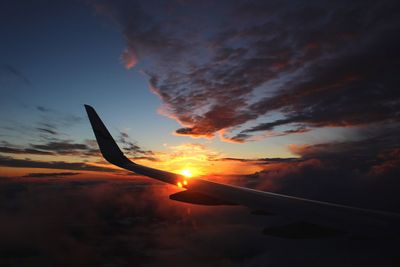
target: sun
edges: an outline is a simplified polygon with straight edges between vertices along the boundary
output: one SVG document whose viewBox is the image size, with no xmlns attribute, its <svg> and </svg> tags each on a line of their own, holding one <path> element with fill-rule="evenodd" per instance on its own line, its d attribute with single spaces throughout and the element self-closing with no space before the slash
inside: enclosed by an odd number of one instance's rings
<svg viewBox="0 0 400 267">
<path fill-rule="evenodd" d="M 191 171 L 192 170 L 186 169 L 184 169 L 179 172 L 184 176 L 188 178 L 192 177 L 193 175 Z"/>
</svg>

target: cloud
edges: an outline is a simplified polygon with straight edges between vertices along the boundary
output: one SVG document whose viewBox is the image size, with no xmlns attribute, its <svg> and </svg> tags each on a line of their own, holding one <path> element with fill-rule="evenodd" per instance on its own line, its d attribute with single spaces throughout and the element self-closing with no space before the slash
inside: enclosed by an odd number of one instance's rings
<svg viewBox="0 0 400 267">
<path fill-rule="evenodd" d="M 296 241 L 270 237 L 262 234 L 263 228 L 277 221 L 273 216 L 256 216 L 243 209 L 235 207 L 206 207 L 191 205 L 169 200 L 168 196 L 176 191 L 170 187 L 155 183 L 123 179 L 106 180 L 102 179 L 52 179 L 43 177 L 39 182 L 32 178 L 0 179 L 0 202 L 3 206 L 0 210 L 0 261 L 12 266 L 29 265 L 71 265 L 75 266 L 108 265 L 172 266 L 190 263 L 194 266 L 262 266 L 266 263 L 279 266 L 291 266 L 296 265 L 315 266 L 328 259 L 331 265 L 338 266 L 345 264 L 368 266 L 383 264 L 387 266 L 395 266 L 398 259 L 395 243 L 389 240 L 382 242 L 344 238 Z M 292 257 L 286 257 L 289 251 Z"/>
<path fill-rule="evenodd" d="M 122 53 L 122 55 L 121 57 L 127 69 L 130 69 L 134 67 L 138 62 L 138 60 L 136 56 L 132 51 L 126 50 Z"/>
<path fill-rule="evenodd" d="M 8 65 L 3 65 L 1 69 L 1 72 L 4 72 L 7 74 L 10 74 L 18 79 L 24 83 L 25 85 L 32 86 L 32 82 L 18 69 L 15 67 L 11 65 L 7 64 Z M 1 73 L 0 74 L 1 76 Z"/>
<path fill-rule="evenodd" d="M 38 149 L 46 150 L 51 151 L 55 151 L 59 153 L 67 153 L 71 151 L 80 150 L 84 150 L 88 149 L 88 146 L 84 144 L 76 143 L 72 143 L 69 141 L 66 141 L 62 142 L 50 142 L 46 144 L 31 144 L 32 147 Z"/>
<path fill-rule="evenodd" d="M 29 144 L 27 147 L 23 148 L 20 146 L 6 142 L 4 142 L 4 146 L 0 146 L 0 152 L 10 154 L 16 154 L 39 155 L 71 155 L 84 157 L 93 156 L 98 156 L 100 155 L 99 151 L 97 147 L 97 142 L 93 140 L 87 140 L 83 143 L 79 143 L 73 142 L 69 140 L 61 140 L 54 137 L 53 136 L 52 140 L 57 140 L 38 144 Z"/>
<path fill-rule="evenodd" d="M 46 143 L 40 144 L 32 144 L 28 145 L 34 150 L 47 151 L 48 153 L 62 155 L 75 155 L 84 157 L 89 156 L 98 156 L 99 152 L 97 148 L 97 144 L 89 142 L 85 143 L 79 143 L 73 142 L 69 140 L 59 140 L 55 141 L 51 141 Z"/>
<path fill-rule="evenodd" d="M 45 113 L 45 112 L 49 112 L 53 111 L 49 108 L 42 106 L 36 106 L 36 108 L 37 110 Z"/>
<path fill-rule="evenodd" d="M 102 1 L 96 5 L 121 26 L 127 45 L 127 51 L 143 62 L 149 79 L 151 90 L 164 101 L 160 113 L 180 122 L 182 126 L 175 134 L 211 138 L 218 133 L 224 132 L 223 140 L 241 142 L 267 137 L 303 133 L 317 127 L 350 127 L 370 125 L 383 122 L 388 124 L 399 121 L 399 111 L 400 96 L 396 88 L 400 81 L 394 70 L 398 69 L 400 38 L 395 33 L 400 29 L 400 22 L 395 14 L 400 10 L 396 1 L 372 2 L 333 3 L 328 1 L 311 1 L 294 4 L 290 1 L 270 1 L 266 3 L 244 1 L 201 4 L 195 2 L 179 3 L 170 3 L 168 11 L 139 1 L 135 3 Z M 186 16 L 188 10 L 197 12 L 195 16 Z M 279 113 L 281 118 L 273 120 L 272 113 Z M 273 131 L 277 134 L 257 134 L 257 132 Z M 262 122 L 256 126 L 255 119 Z M 281 125 L 287 129 L 280 130 Z"/>
<path fill-rule="evenodd" d="M 65 140 L 65 136 L 70 136 L 69 131 L 72 126 L 80 122 L 83 118 L 70 114 L 65 114 L 47 107 L 41 106 L 24 106 L 25 112 L 34 112 L 33 116 L 38 114 L 39 118 L 33 120 L 32 125 L 27 125 L 20 122 L 20 120 L 6 120 L 4 125 L 1 128 L 5 134 L 4 135 L 4 140 L 8 140 L 12 143 L 5 145 L 9 148 L 18 148 L 22 145 L 16 145 L 15 139 L 24 140 L 29 140 L 30 144 L 24 145 L 26 154 L 37 154 L 35 150 L 47 151 L 54 154 L 61 153 L 66 154 L 70 152 L 77 155 L 79 151 L 76 146 L 74 152 L 72 147 L 63 151 L 58 148 L 54 147 L 53 152 L 50 146 L 62 145 L 64 142 L 66 147 L 67 146 L 73 143 L 77 144 L 79 141 L 74 142 L 70 140 Z M 84 154 L 89 155 L 95 155 L 94 147 L 97 149 L 97 146 L 88 146 Z M 35 148 L 35 146 L 39 146 L 43 148 Z M 86 146 L 84 143 L 79 146 Z M 6 153 L 11 153 L 10 151 Z"/>
<path fill-rule="evenodd" d="M 267 158 L 251 159 L 233 158 L 228 157 L 226 158 L 219 158 L 215 160 L 222 161 L 230 161 L 249 162 L 253 162 L 259 164 L 265 165 L 266 164 L 280 163 L 287 162 L 296 162 L 300 160 L 299 158 Z"/>
<path fill-rule="evenodd" d="M 79 174 L 81 173 L 75 172 L 58 172 L 56 173 L 28 173 L 28 174 L 23 176 L 23 177 L 34 178 L 42 178 L 53 177 L 57 177 L 74 176 Z"/>
<path fill-rule="evenodd" d="M 119 137 L 118 140 L 123 145 L 123 149 L 127 155 L 130 155 L 132 160 L 137 160 L 142 159 L 151 161 L 155 162 L 159 160 L 155 157 L 155 155 L 154 151 L 149 150 L 145 150 L 138 145 L 136 141 L 131 140 L 130 136 L 126 133 L 125 132 L 121 132 Z"/>
<path fill-rule="evenodd" d="M 1 153 L 14 154 L 25 154 L 44 155 L 53 155 L 53 153 L 51 152 L 39 150 L 35 149 L 27 148 L 22 149 L 13 147 L 6 146 L 2 146 L 0 147 L 0 151 Z"/>
<path fill-rule="evenodd" d="M 266 190 L 308 198 L 370 208 L 385 210 L 400 211 L 398 205 L 400 201 L 398 194 L 400 190 L 400 185 L 397 178 L 400 172 L 400 166 L 398 158 L 400 143 L 392 143 L 390 138 L 384 138 L 380 136 L 358 141 L 335 142 L 310 145 L 291 145 L 290 150 L 301 157 L 296 159 L 282 160 L 278 159 L 271 161 L 265 158 L 265 163 L 260 159 L 259 164 L 264 167 L 262 171 L 248 176 L 240 181 L 244 185 Z"/>
<path fill-rule="evenodd" d="M 38 123 L 39 127 L 38 128 L 46 129 L 57 132 L 57 130 L 61 131 L 65 128 L 67 128 L 77 124 L 84 120 L 82 117 L 71 114 L 67 114 L 65 113 L 49 107 L 40 105 L 34 107 L 39 112 L 41 119 Z"/>
<path fill-rule="evenodd" d="M 46 134 L 57 135 L 59 134 L 55 131 L 50 129 L 42 128 L 36 128 L 37 130 Z"/>
<path fill-rule="evenodd" d="M 374 176 L 391 175 L 397 175 L 399 171 L 400 161 L 400 148 L 396 148 L 388 149 L 384 151 L 378 155 L 379 161 L 375 163 L 376 164 L 371 167 L 369 174 Z"/>
<path fill-rule="evenodd" d="M 296 128 L 294 128 L 287 130 L 278 131 L 272 130 L 275 126 L 270 126 L 273 125 L 278 125 L 280 124 L 272 123 L 265 123 L 241 132 L 230 138 L 225 136 L 224 137 L 223 139 L 227 139 L 227 141 L 233 141 L 231 142 L 241 143 L 249 141 L 258 141 L 267 138 L 282 136 L 284 136 L 294 134 L 302 134 L 311 131 L 312 129 L 305 126 L 299 126 Z M 252 135 L 248 133 L 255 132 L 257 131 L 266 131 L 265 133 L 258 135 Z M 259 129 L 257 130 L 252 130 L 254 129 Z"/>
<path fill-rule="evenodd" d="M 115 169 L 97 166 L 91 165 L 81 162 L 75 162 L 53 161 L 38 161 L 27 159 L 16 159 L 11 157 L 1 156 L 0 154 L 0 166 L 8 167 L 29 168 L 41 168 L 54 169 L 77 170 L 95 171 L 108 172 L 115 172 Z"/>
</svg>

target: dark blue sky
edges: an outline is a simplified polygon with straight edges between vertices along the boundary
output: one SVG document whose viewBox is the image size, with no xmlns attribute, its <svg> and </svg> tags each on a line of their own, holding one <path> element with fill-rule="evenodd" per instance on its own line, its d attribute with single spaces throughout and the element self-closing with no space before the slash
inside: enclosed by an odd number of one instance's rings
<svg viewBox="0 0 400 267">
<path fill-rule="evenodd" d="M 2 134 L 12 135 L 16 132 L 8 132 L 4 127 L 13 128 L 18 125 L 34 128 L 42 119 L 43 113 L 36 109 L 40 106 L 63 114 L 84 118 L 82 104 L 89 103 L 100 108 L 107 121 L 112 121 L 114 126 L 123 129 L 149 122 L 146 128 L 138 127 L 134 131 L 136 136 L 154 137 L 155 130 L 160 131 L 159 125 L 166 136 L 172 131 L 174 123 L 156 114 L 155 110 L 159 104 L 159 100 L 148 89 L 146 78 L 137 71 L 127 71 L 122 63 L 121 54 L 125 46 L 123 38 L 117 26 L 95 12 L 93 6 L 78 2 L 64 2 L 40 1 L 35 3 L 9 2 L 1 11 L 1 31 L 2 41 L 0 45 L 1 54 L 1 88 L 2 92 L 1 105 Z M 68 134 L 68 139 L 79 140 L 91 137 L 89 128 L 82 123 L 78 125 L 72 125 L 59 129 Z M 17 143 L 23 143 L 28 141 L 21 139 Z"/>
</svg>

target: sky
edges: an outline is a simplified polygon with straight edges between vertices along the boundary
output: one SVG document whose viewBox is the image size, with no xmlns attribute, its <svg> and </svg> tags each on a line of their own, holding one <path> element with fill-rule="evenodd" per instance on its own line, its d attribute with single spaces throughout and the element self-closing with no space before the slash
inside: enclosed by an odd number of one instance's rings
<svg viewBox="0 0 400 267">
<path fill-rule="evenodd" d="M 300 259 L 301 254 L 308 255 L 317 246 L 321 247 L 321 259 L 328 259 L 332 266 L 343 266 L 342 257 L 348 257 L 352 266 L 382 263 L 387 266 L 396 266 L 399 261 L 387 247 L 377 249 L 372 242 L 361 245 L 360 241 L 331 240 L 318 244 L 308 241 L 301 252 L 296 251 L 292 260 L 281 258 L 285 248 L 295 248 L 294 244 L 278 240 L 277 248 L 264 243 L 266 236 L 259 237 L 260 222 L 249 215 L 238 221 L 235 214 L 244 212 L 228 208 L 212 210 L 169 201 L 167 196 L 176 189 L 153 182 L 108 164 L 101 156 L 83 106 L 89 104 L 95 108 L 118 143 L 130 159 L 141 164 L 178 173 L 189 172 L 194 176 L 264 190 L 363 207 L 400 212 L 400 72 L 400 5 L 394 0 L 376 1 L 199 1 L 183 0 L 113 1 L 109 0 L 37 1 L 6 1 L 0 4 L 0 179 L 2 193 L 1 230 L 8 236 L 0 244 L 0 259 L 8 264 L 55 265 L 63 261 L 61 248 L 67 248 L 71 261 L 68 265 L 78 265 L 77 256 L 86 255 L 88 261 L 79 264 L 129 265 L 136 260 L 142 265 L 156 265 L 164 261 L 177 264 L 193 257 L 199 265 L 232 266 L 270 264 L 319 266 L 310 258 Z M 85 200 L 89 201 L 70 215 L 54 216 Z M 217 231 L 220 238 L 229 240 L 234 232 L 239 241 L 212 243 Z M 32 241 L 24 240 L 19 230 L 25 227 L 21 221 L 32 221 L 25 233 Z M 372 251 L 370 261 L 360 260 L 361 250 Z M 243 241 L 261 245 L 247 248 L 241 255 Z M 60 247 L 52 248 L 52 235 L 61 240 Z M 77 222 L 70 221 L 80 214 L 86 214 Z M 178 251 L 183 246 L 187 246 L 184 257 Z M 150 225 L 158 235 L 153 235 L 145 225 Z M 37 239 L 36 233 L 46 236 L 45 240 Z M 104 246 L 99 245 L 95 240 L 104 240 Z"/>
</svg>

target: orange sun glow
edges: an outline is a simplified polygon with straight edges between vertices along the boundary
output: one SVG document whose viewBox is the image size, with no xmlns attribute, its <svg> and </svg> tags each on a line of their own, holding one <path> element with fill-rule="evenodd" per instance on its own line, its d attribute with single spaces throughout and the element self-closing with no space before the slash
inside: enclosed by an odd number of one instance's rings
<svg viewBox="0 0 400 267">
<path fill-rule="evenodd" d="M 186 177 L 189 178 L 193 176 L 192 171 L 189 169 L 184 169 L 180 171 L 181 174 Z"/>
</svg>

